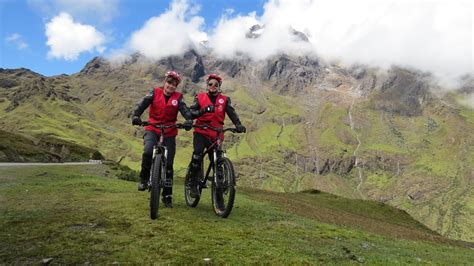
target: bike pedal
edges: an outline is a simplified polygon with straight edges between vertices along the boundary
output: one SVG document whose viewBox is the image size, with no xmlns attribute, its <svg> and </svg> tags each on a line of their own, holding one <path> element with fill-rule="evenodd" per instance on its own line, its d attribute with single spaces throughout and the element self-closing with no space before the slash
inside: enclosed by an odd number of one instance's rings
<svg viewBox="0 0 474 266">
<path fill-rule="evenodd" d="M 208 188 L 208 181 L 206 180 L 205 182 L 201 183 L 201 188 Z"/>
<path fill-rule="evenodd" d="M 164 187 L 172 187 L 172 181 L 166 181 L 166 179 L 163 183 Z"/>
</svg>

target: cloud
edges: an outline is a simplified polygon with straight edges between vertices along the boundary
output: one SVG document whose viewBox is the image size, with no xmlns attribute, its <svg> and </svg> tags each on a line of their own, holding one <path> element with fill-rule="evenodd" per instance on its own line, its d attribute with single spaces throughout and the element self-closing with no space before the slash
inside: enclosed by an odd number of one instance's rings
<svg viewBox="0 0 474 266">
<path fill-rule="evenodd" d="M 471 108 L 474 109 L 474 93 L 473 93 L 466 95 L 464 99 L 461 101 Z"/>
<path fill-rule="evenodd" d="M 127 50 L 121 49 L 115 49 L 110 51 L 107 57 L 107 60 L 111 63 L 113 67 L 119 67 L 128 61 L 132 59 L 132 57 Z"/>
<path fill-rule="evenodd" d="M 17 49 L 22 50 L 28 48 L 29 46 L 23 39 L 23 38 L 20 34 L 16 33 L 13 33 L 5 38 L 6 42 L 14 44 L 17 48 Z"/>
<path fill-rule="evenodd" d="M 105 42 L 105 38 L 103 34 L 95 29 L 93 26 L 76 23 L 70 15 L 66 13 L 62 13 L 54 18 L 46 25 L 47 44 L 50 48 L 48 56 L 52 58 L 62 58 L 69 61 L 76 60 L 81 52 L 92 52 L 94 49 L 101 53 L 106 49 L 103 45 Z"/>
<path fill-rule="evenodd" d="M 281 24 L 269 22 L 257 17 L 255 11 L 245 16 L 239 15 L 233 18 L 229 18 L 225 16 L 219 21 L 216 28 L 210 38 L 209 45 L 213 48 L 213 52 L 219 57 L 230 58 L 244 54 L 248 55 L 255 60 L 261 60 L 273 55 L 280 53 L 292 54 L 297 55 L 309 54 L 313 52 L 311 44 L 303 42 L 292 33 L 293 27 L 289 24 Z M 251 27 L 258 24 L 264 27 L 259 38 L 250 38 L 246 37 Z"/>
<path fill-rule="evenodd" d="M 288 53 L 309 53 L 313 52 L 326 59 L 337 59 L 346 64 L 360 63 L 384 67 L 395 65 L 412 67 L 432 73 L 436 76 L 448 81 L 467 73 L 473 73 L 474 60 L 473 3 L 469 1 L 427 1 L 421 0 L 405 1 L 363 0 L 359 1 L 341 0 L 332 1 L 316 0 L 302 0 L 298 1 L 282 0 L 271 0 L 265 3 L 263 15 L 258 17 L 253 13 L 246 16 L 237 15 L 231 18 L 227 14 L 221 18 L 212 36 L 210 44 L 219 56 L 232 57 L 242 52 L 248 54 L 257 60 L 283 52 Z M 259 39 L 249 39 L 244 36 L 252 24 L 265 25 L 265 30 Z M 304 46 L 289 33 L 289 27 L 308 35 L 312 47 Z"/>
<path fill-rule="evenodd" d="M 148 20 L 143 27 L 132 34 L 127 49 L 140 53 L 154 60 L 173 55 L 179 55 L 191 48 L 199 47 L 199 43 L 205 40 L 215 55 L 221 58 L 233 58 L 245 54 L 258 61 L 281 53 L 297 55 L 317 55 L 329 61 L 336 61 L 346 65 L 363 64 L 389 69 L 392 65 L 414 68 L 431 73 L 445 84 L 458 85 L 453 82 L 465 74 L 474 73 L 474 28 L 473 24 L 474 2 L 467 0 L 362 0 L 358 1 L 344 0 L 327 1 L 323 0 L 268 0 L 264 5 L 262 14 L 258 16 L 256 12 L 241 14 L 230 8 L 223 10 L 222 15 L 217 22 L 210 21 L 214 27 L 208 32 L 204 32 L 204 18 L 197 16 L 199 9 L 185 0 L 174 0 L 165 12 Z M 265 26 L 259 38 L 246 38 L 249 28 L 257 24 Z M 307 35 L 309 42 L 304 42 L 294 34 L 294 30 Z"/>
<path fill-rule="evenodd" d="M 149 58 L 155 60 L 169 56 L 182 54 L 191 48 L 196 46 L 202 41 L 207 39 L 207 34 L 201 29 L 204 24 L 204 19 L 196 15 L 199 10 L 198 6 L 192 6 L 185 0 L 177 0 L 170 3 L 170 8 L 159 16 L 150 18 L 141 29 L 133 33 L 128 44 L 131 50 L 139 52 Z"/>
<path fill-rule="evenodd" d="M 70 14 L 77 19 L 84 21 L 92 21 L 109 22 L 119 14 L 119 0 L 48 0 L 28 0 L 29 5 L 34 9 L 45 15 L 50 17 L 62 12 Z"/>
</svg>

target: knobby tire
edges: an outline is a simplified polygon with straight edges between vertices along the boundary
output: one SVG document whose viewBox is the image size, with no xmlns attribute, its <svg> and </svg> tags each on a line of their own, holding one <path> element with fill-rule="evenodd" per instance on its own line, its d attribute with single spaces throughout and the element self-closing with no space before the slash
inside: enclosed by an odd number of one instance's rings
<svg viewBox="0 0 474 266">
<path fill-rule="evenodd" d="M 236 184 L 234 168 L 231 162 L 228 158 L 223 157 L 218 160 L 217 165 L 217 171 L 218 177 L 220 184 L 216 184 L 213 179 L 212 186 L 212 201 L 213 209 L 216 215 L 222 218 L 225 218 L 229 216 L 232 210 L 235 198 L 235 184 Z"/>
<path fill-rule="evenodd" d="M 200 196 L 194 197 L 196 198 L 191 197 L 190 187 L 191 185 L 191 166 L 188 166 L 186 173 L 185 184 L 184 189 L 185 187 L 184 195 L 185 193 L 185 199 L 187 206 L 192 207 L 194 207 L 193 208 L 197 206 L 200 200 Z M 202 190 L 202 189 L 200 186 L 199 189 L 200 193 Z"/>
<path fill-rule="evenodd" d="M 151 184 L 150 207 L 150 218 L 154 220 L 158 218 L 159 212 L 159 199 L 161 190 L 161 186 L 162 168 L 162 159 L 160 154 L 157 154 L 153 161 L 153 163 L 151 171 Z"/>
</svg>

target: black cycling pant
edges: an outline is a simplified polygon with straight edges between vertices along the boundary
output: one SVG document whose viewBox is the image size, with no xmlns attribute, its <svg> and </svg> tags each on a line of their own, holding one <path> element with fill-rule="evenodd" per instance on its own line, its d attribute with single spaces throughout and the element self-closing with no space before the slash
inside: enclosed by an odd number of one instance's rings
<svg viewBox="0 0 474 266">
<path fill-rule="evenodd" d="M 194 147 L 191 163 L 191 172 L 193 177 L 196 177 L 198 172 L 201 168 L 201 165 L 203 153 L 205 149 L 210 147 L 213 143 L 208 137 L 199 133 L 194 132 L 193 137 L 193 149 Z M 214 160 L 213 159 L 213 154 L 212 150 L 208 153 L 210 161 Z"/>
<path fill-rule="evenodd" d="M 144 140 L 144 151 L 142 157 L 142 162 L 140 176 L 141 182 L 146 182 L 149 180 L 151 167 L 152 164 L 153 148 L 157 143 L 159 139 L 159 135 L 152 131 L 145 131 Z M 176 149 L 176 136 L 164 138 L 163 144 L 168 150 L 166 167 L 167 169 L 167 176 L 172 182 L 173 178 L 173 166 Z M 163 189 L 162 196 L 172 195 L 172 187 L 164 187 Z"/>
</svg>

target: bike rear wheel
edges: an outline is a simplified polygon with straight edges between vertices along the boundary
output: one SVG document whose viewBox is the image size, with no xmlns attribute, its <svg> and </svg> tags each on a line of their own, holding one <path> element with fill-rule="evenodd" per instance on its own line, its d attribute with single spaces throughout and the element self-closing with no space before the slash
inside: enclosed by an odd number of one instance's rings
<svg viewBox="0 0 474 266">
<path fill-rule="evenodd" d="M 231 161 L 227 158 L 220 158 L 217 163 L 217 173 L 215 173 L 217 176 L 217 184 L 213 179 L 211 192 L 212 196 L 212 201 L 213 209 L 216 215 L 222 218 L 225 218 L 229 216 L 233 207 L 235 196 L 235 183 L 235 173 Z"/>
<path fill-rule="evenodd" d="M 165 173 L 165 171 L 163 171 L 163 163 L 162 159 L 160 155 L 158 155 L 154 158 L 151 171 L 151 184 L 150 193 L 151 191 L 150 200 L 150 218 L 153 219 L 157 219 L 158 215 L 159 205 L 159 200 L 161 189 L 161 179 Z"/>
<path fill-rule="evenodd" d="M 186 172 L 185 184 L 184 187 L 185 188 L 184 192 L 185 196 L 185 199 L 187 206 L 192 207 L 196 207 L 198 204 L 200 200 L 200 195 L 196 197 L 192 197 L 191 194 L 191 189 L 192 179 L 190 167 L 189 165 Z M 201 195 L 202 189 L 199 185 L 199 191 Z"/>
</svg>

